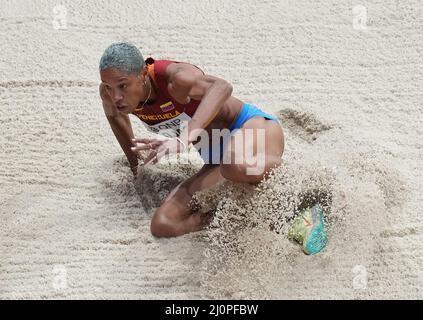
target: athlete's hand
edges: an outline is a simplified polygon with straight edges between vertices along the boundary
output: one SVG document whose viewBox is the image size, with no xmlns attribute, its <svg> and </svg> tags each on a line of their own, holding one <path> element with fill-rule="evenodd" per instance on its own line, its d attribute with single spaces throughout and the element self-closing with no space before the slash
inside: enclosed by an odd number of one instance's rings
<svg viewBox="0 0 423 320">
<path fill-rule="evenodd" d="M 131 140 L 134 146 L 130 149 L 138 155 L 136 156 L 141 156 L 141 152 L 145 151 L 149 153 L 146 157 L 142 157 L 143 162 L 144 166 L 148 161 L 156 156 L 158 152 L 158 147 L 160 147 L 163 143 L 167 141 L 168 140 L 162 140 L 151 138 L 145 138 L 137 139 L 139 138 L 135 138 Z"/>
<path fill-rule="evenodd" d="M 184 151 L 184 146 L 178 139 L 174 138 L 172 139 L 159 140 L 157 139 L 133 139 L 133 143 L 137 144 L 131 149 L 135 152 L 142 150 L 151 150 L 149 154 L 144 161 L 144 165 L 154 164 L 158 162 L 162 157 L 168 154 L 175 154 Z"/>
<path fill-rule="evenodd" d="M 136 154 L 138 158 L 142 160 L 144 164 L 146 163 L 147 159 L 149 159 L 151 155 L 151 153 L 157 153 L 157 148 L 165 142 L 166 140 L 153 139 L 147 138 L 137 139 L 139 138 L 134 138 L 133 140 L 132 138 L 133 147 L 131 147 L 131 150 Z M 142 154 L 143 151 L 150 151 L 148 156 L 144 157 Z"/>
</svg>

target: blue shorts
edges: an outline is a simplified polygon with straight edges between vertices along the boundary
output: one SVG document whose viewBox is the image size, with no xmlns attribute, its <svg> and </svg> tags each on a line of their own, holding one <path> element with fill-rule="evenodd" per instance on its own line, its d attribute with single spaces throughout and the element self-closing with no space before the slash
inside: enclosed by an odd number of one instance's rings
<svg viewBox="0 0 423 320">
<path fill-rule="evenodd" d="M 229 130 L 230 134 L 225 135 L 220 139 L 213 139 L 212 144 L 208 150 L 199 150 L 200 155 L 206 164 L 220 164 L 223 157 L 223 153 L 226 146 L 230 141 L 230 137 L 236 133 L 247 121 L 254 117 L 260 116 L 266 118 L 264 119 L 273 120 L 279 123 L 278 118 L 263 111 L 258 107 L 254 105 L 245 103 L 243 104 L 241 112 Z M 213 140 L 217 140 L 216 142 Z"/>
</svg>

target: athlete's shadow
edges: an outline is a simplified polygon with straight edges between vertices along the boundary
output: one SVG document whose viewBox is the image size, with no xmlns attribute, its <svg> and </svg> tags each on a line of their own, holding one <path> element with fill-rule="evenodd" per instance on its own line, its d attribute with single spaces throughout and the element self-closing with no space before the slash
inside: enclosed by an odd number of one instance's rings
<svg viewBox="0 0 423 320">
<path fill-rule="evenodd" d="M 141 165 L 138 169 L 138 176 L 134 183 L 136 191 L 140 198 L 141 203 L 145 212 L 149 212 L 160 206 L 168 194 L 179 184 L 197 172 L 199 168 L 192 164 L 156 164 L 145 167 Z"/>
<path fill-rule="evenodd" d="M 102 190 L 104 198 L 114 205 L 118 202 L 131 203 L 136 199 L 147 214 L 154 212 L 154 209 L 159 207 L 168 194 L 180 183 L 197 172 L 201 168 L 193 164 L 177 164 L 169 163 L 150 165 L 146 167 L 140 165 L 138 168 L 138 175 L 135 181 L 130 170 L 127 161 L 123 156 L 114 157 L 112 165 L 106 161 L 102 169 L 103 175 L 98 177 L 100 183 L 103 187 Z M 129 207 L 135 204 L 128 204 Z"/>
</svg>

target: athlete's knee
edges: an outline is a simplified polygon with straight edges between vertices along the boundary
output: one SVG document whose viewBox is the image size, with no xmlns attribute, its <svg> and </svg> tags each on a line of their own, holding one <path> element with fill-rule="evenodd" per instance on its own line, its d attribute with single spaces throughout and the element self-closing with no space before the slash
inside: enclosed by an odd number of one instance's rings
<svg viewBox="0 0 423 320">
<path fill-rule="evenodd" d="M 253 184 L 258 182 L 262 179 L 262 175 L 255 173 L 250 170 L 254 169 L 249 165 L 245 164 L 228 164 L 223 166 L 222 164 L 220 174 L 226 179 L 235 182 L 251 183 Z"/>
<path fill-rule="evenodd" d="M 222 164 L 220 167 L 220 173 L 225 179 L 233 181 L 235 177 L 242 175 L 244 175 L 244 171 L 245 171 L 243 166 L 238 164 Z"/>
<path fill-rule="evenodd" d="M 273 169 L 281 165 L 282 162 L 280 157 L 272 157 L 268 156 L 263 162 L 257 161 L 253 164 L 246 162 L 242 164 L 233 164 L 221 165 L 221 175 L 226 179 L 236 182 L 244 182 L 252 184 L 256 184 L 263 180 L 266 174 L 270 172 Z"/>
<path fill-rule="evenodd" d="M 171 237 L 175 236 L 176 232 L 176 222 L 167 217 L 166 214 L 162 212 L 159 207 L 159 210 L 158 208 L 154 215 L 152 219 L 151 218 L 150 230 L 153 236 L 158 237 Z"/>
<path fill-rule="evenodd" d="M 247 176 L 247 181 L 252 184 L 256 184 L 260 182 L 275 168 L 276 168 L 281 165 L 281 159 L 277 160 L 277 159 L 273 160 L 270 160 L 266 161 L 263 165 L 259 166 L 247 166 L 244 168 L 246 176 Z"/>
<path fill-rule="evenodd" d="M 268 156 L 265 165 L 265 173 L 267 173 L 271 171 L 271 170 L 276 168 L 282 165 L 282 161 L 281 157 L 275 156 Z"/>
</svg>

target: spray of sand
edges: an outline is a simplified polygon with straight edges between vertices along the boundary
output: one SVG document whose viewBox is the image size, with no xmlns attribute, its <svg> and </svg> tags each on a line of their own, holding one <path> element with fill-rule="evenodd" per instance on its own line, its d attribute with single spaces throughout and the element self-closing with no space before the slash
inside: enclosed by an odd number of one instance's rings
<svg viewBox="0 0 423 320">
<path fill-rule="evenodd" d="M 371 290 L 364 293 L 358 290 L 361 284 L 355 274 L 356 270 L 366 270 L 366 266 L 378 255 L 382 241 L 387 241 L 380 236 L 389 224 L 387 211 L 401 206 L 404 198 L 405 191 L 399 175 L 389 170 L 381 163 L 367 155 L 344 156 L 339 166 L 331 169 L 326 168 L 318 161 L 308 161 L 298 158 L 287 159 L 282 167 L 275 169 L 268 178 L 256 187 L 226 182 L 211 189 L 196 194 L 196 201 L 205 206 L 215 206 L 215 218 L 208 231 L 202 235 L 205 246 L 201 280 L 207 298 L 285 298 L 294 296 L 296 292 L 306 298 L 315 298 L 321 285 L 338 281 L 339 287 L 350 288 L 350 296 L 364 298 Z M 318 202 L 325 208 L 326 220 L 330 241 L 325 251 L 315 256 L 305 256 L 298 245 L 287 240 L 287 234 L 291 221 L 300 210 Z M 336 292 L 328 293 L 327 298 L 336 298 Z M 373 280 L 377 282 L 377 275 L 373 275 Z"/>
</svg>

